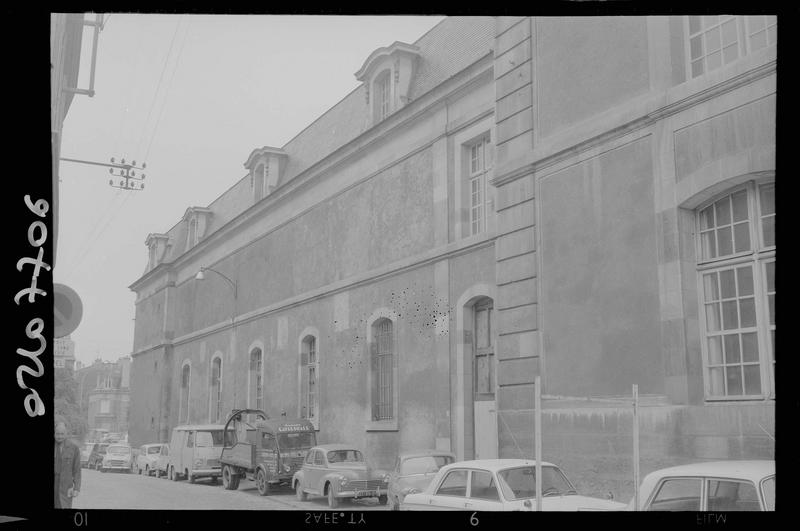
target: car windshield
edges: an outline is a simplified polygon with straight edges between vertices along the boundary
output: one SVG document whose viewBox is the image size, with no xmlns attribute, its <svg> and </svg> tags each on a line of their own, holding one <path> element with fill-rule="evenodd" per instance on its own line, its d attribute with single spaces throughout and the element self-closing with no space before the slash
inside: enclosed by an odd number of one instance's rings
<svg viewBox="0 0 800 531">
<path fill-rule="evenodd" d="M 364 462 L 363 455 L 359 450 L 336 450 L 327 452 L 327 458 L 329 463 L 354 462 Z"/>
<path fill-rule="evenodd" d="M 295 433 L 282 433 L 278 434 L 278 445 L 281 450 L 295 450 L 308 449 L 316 444 L 313 433 L 309 432 L 299 432 Z"/>
<path fill-rule="evenodd" d="M 158 446 L 152 446 L 147 449 L 147 454 L 159 454 L 160 452 L 160 447 Z"/>
<path fill-rule="evenodd" d="M 535 497 L 536 493 L 535 476 L 535 466 L 522 467 L 507 469 L 499 472 L 501 489 L 507 499 L 512 500 Z M 541 488 L 543 497 L 576 494 L 574 488 L 560 470 L 553 466 L 542 466 L 542 483 Z"/>
<path fill-rule="evenodd" d="M 112 446 L 108 446 L 107 453 L 120 454 L 130 454 L 131 449 L 127 446 L 116 445 Z"/>
<path fill-rule="evenodd" d="M 405 476 L 432 473 L 436 472 L 444 465 L 452 463 L 454 459 L 450 456 L 438 455 L 422 456 L 408 458 L 403 461 L 400 468 L 400 475 Z"/>
<path fill-rule="evenodd" d="M 101 445 L 98 450 L 99 453 L 104 454 L 106 453 L 108 445 Z"/>
<path fill-rule="evenodd" d="M 212 447 L 223 446 L 223 430 L 219 430 L 201 431 L 197 431 L 195 445 L 197 447 Z"/>
<path fill-rule="evenodd" d="M 762 491 L 764 500 L 765 509 L 769 511 L 775 511 L 775 476 L 772 476 L 763 480 L 761 484 Z"/>
<path fill-rule="evenodd" d="M 89 452 L 92 450 L 94 445 L 91 443 L 86 443 L 88 444 L 84 444 L 84 451 Z"/>
</svg>

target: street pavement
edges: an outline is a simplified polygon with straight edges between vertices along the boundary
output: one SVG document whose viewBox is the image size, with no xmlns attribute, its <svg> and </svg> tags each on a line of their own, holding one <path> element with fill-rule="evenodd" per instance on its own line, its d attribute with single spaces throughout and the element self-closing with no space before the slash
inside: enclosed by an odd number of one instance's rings
<svg viewBox="0 0 800 531">
<path fill-rule="evenodd" d="M 220 481 L 215 485 L 206 480 L 199 480 L 194 485 L 185 480 L 177 482 L 140 475 L 117 472 L 104 473 L 84 468 L 82 472 L 81 492 L 73 501 L 73 509 L 110 509 L 195 510 L 288 510 L 321 511 L 328 510 L 327 500 L 321 497 L 302 502 L 296 500 L 294 492 L 287 488 L 281 488 L 274 494 L 259 496 L 254 481 L 241 480 L 238 491 L 224 490 Z M 376 499 L 365 499 L 354 501 L 341 501 L 340 510 L 353 511 L 389 510 L 387 506 L 378 505 Z"/>
</svg>

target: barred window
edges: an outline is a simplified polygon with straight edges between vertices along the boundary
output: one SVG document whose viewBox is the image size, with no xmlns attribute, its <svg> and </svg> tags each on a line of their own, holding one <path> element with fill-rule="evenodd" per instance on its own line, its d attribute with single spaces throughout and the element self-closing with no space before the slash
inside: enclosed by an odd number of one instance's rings
<svg viewBox="0 0 800 531">
<path fill-rule="evenodd" d="M 210 382 L 210 406 L 209 418 L 210 422 L 214 423 L 220 420 L 221 404 L 222 395 L 221 392 L 221 379 L 222 361 L 220 357 L 215 357 L 212 362 Z"/>
<path fill-rule="evenodd" d="M 698 237 L 698 268 L 701 300 L 706 397 L 710 399 L 753 398 L 774 397 L 775 343 L 775 225 L 774 182 L 761 184 L 751 182 L 697 209 Z"/>
<path fill-rule="evenodd" d="M 189 397 L 191 377 L 191 367 L 187 364 L 183 366 L 181 377 L 181 396 L 179 418 L 181 422 L 186 423 L 189 421 L 189 403 L 190 405 Z"/>
<path fill-rule="evenodd" d="M 391 320 L 383 318 L 376 322 L 373 326 L 373 340 L 371 344 L 372 395 L 373 420 L 388 420 L 394 418 L 393 390 L 394 378 L 393 325 Z"/>
</svg>

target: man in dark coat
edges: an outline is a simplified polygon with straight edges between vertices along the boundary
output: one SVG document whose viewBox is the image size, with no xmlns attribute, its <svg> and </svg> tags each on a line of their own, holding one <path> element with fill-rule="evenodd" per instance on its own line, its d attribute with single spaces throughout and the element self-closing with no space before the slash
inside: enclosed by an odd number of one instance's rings
<svg viewBox="0 0 800 531">
<path fill-rule="evenodd" d="M 80 449 L 71 441 L 66 439 L 67 430 L 64 422 L 58 422 L 55 426 L 54 471 L 54 508 L 71 508 L 73 498 L 79 494 L 81 479 Z"/>
</svg>

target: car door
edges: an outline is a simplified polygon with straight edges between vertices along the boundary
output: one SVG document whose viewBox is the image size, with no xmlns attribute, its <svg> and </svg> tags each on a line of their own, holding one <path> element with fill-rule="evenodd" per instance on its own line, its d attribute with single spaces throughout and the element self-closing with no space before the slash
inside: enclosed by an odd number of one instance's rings
<svg viewBox="0 0 800 531">
<path fill-rule="evenodd" d="M 316 453 L 316 451 L 312 449 L 307 452 L 303 463 L 301 476 L 302 480 L 301 485 L 303 489 L 315 490 L 315 485 L 311 483 L 311 479 L 313 475 L 314 460 Z"/>
<path fill-rule="evenodd" d="M 465 510 L 490 511 L 498 511 L 503 510 L 503 505 L 495 477 L 491 471 L 485 470 L 474 469 L 470 471 L 468 495 L 464 505 Z"/>
<path fill-rule="evenodd" d="M 448 471 L 432 495 L 429 499 L 429 505 L 433 508 L 444 510 L 465 510 L 465 505 L 467 502 L 468 479 L 469 473 L 469 469 L 455 469 Z"/>
<path fill-rule="evenodd" d="M 654 490 L 654 494 L 645 506 L 645 511 L 699 511 L 704 510 L 705 505 L 702 501 L 703 478 L 695 477 L 669 477 L 661 480 Z"/>
<path fill-rule="evenodd" d="M 757 488 L 751 481 L 739 479 L 723 478 L 706 478 L 705 482 L 707 506 L 706 510 L 717 512 L 742 511 L 762 511 Z"/>
<path fill-rule="evenodd" d="M 312 472 L 309 484 L 314 489 L 321 495 L 324 493 L 323 485 L 322 483 L 323 477 L 327 471 L 327 463 L 324 450 L 316 450 L 314 458 L 314 462 L 311 468 Z"/>
</svg>

